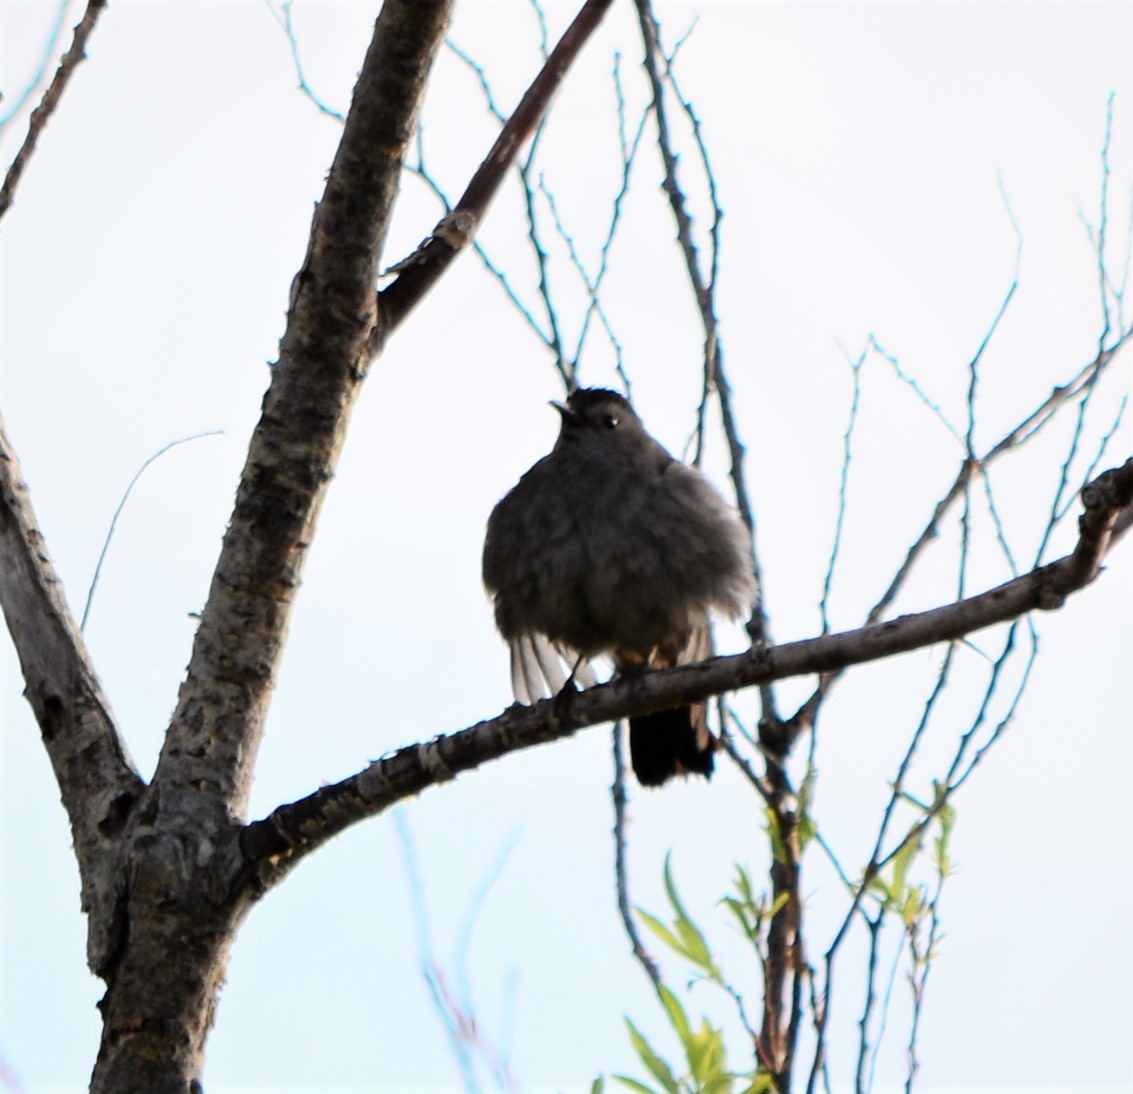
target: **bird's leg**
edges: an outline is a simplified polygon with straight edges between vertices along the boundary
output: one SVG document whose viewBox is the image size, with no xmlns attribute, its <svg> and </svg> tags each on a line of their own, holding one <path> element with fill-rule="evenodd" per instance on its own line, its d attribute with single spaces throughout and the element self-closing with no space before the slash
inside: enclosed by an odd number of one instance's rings
<svg viewBox="0 0 1133 1094">
<path fill-rule="evenodd" d="M 568 715 L 574 695 L 579 694 L 579 688 L 576 682 L 576 675 L 586 659 L 585 655 L 579 655 L 574 662 L 569 675 L 554 698 L 554 707 L 556 716 L 563 718 Z"/>
<path fill-rule="evenodd" d="M 576 692 L 580 689 L 575 682 L 576 674 L 586 659 L 586 656 L 580 654 L 574 662 L 570 672 L 560 692 L 569 689 Z"/>
</svg>

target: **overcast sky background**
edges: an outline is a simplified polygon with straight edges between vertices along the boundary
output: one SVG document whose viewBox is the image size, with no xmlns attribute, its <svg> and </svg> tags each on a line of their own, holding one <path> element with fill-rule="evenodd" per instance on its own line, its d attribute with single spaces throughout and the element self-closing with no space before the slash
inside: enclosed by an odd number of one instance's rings
<svg viewBox="0 0 1133 1094">
<path fill-rule="evenodd" d="M 833 528 L 853 357 L 872 333 L 961 422 L 968 364 L 1012 281 L 1017 242 L 999 182 L 1024 238 L 1019 291 L 987 355 L 977 439 L 986 446 L 1093 356 L 1100 327 L 1095 265 L 1078 212 L 1096 222 L 1107 95 L 1115 92 L 1110 231 L 1121 270 L 1133 173 L 1133 9 L 1127 4 L 658 3 L 669 43 L 699 22 L 680 53 L 679 75 L 704 124 L 725 213 L 719 312 L 744 437 L 775 639 L 812 637 Z M 0 410 L 25 470 L 38 518 L 78 616 L 114 508 L 140 463 L 172 439 L 224 430 L 171 451 L 142 477 L 120 522 L 86 632 L 93 657 L 142 774 L 152 772 L 215 558 L 339 126 L 298 93 L 288 42 L 260 0 L 147 4 L 119 0 L 110 7 L 0 231 Z M 304 579 L 252 795 L 255 817 L 388 751 L 492 716 L 509 703 L 507 661 L 478 578 L 483 527 L 492 505 L 554 441 L 559 387 L 548 357 L 468 254 L 396 337 L 366 384 Z M 924 1090 L 1129 1089 L 1133 975 L 1129 701 L 1133 551 L 1123 543 L 1104 578 L 1057 613 L 1037 619 L 1043 655 L 1011 731 L 956 800 L 955 871 L 942 902 L 946 938 L 930 982 L 920 1053 Z M 450 961 L 468 908 L 505 849 L 507 862 L 483 901 L 467 967 L 487 1039 L 507 1043 L 521 1089 L 582 1090 L 599 1072 L 641 1074 L 621 1023 L 626 1013 L 673 1059 L 675 1051 L 617 920 L 613 891 L 609 731 L 601 727 L 472 773 L 407 805 L 438 957 Z M 204 1075 L 207 1091 L 456 1089 L 459 1081 L 422 979 L 410 887 L 392 817 L 360 825 L 312 858 L 250 915 L 235 948 Z M 97 1049 L 99 983 L 89 976 L 68 828 L 7 641 L 0 647 L 0 1056 L 27 1091 L 84 1090 Z M 934 419 L 875 357 L 868 366 L 833 626 L 854 627 L 879 594 L 956 472 L 960 450 Z M 695 420 L 700 341 L 651 147 L 642 149 L 606 295 L 646 425 L 679 453 Z M 630 794 L 633 900 L 662 914 L 661 867 L 668 850 L 682 893 L 755 1006 L 757 980 L 718 905 L 738 861 L 766 876 L 760 804 L 725 762 L 714 781 Z M 850 673 L 821 727 L 818 821 L 853 873 L 865 862 L 891 777 L 941 663 L 937 650 Z M 547 180 L 590 262 L 618 184 L 611 56 L 619 50 L 630 113 L 647 101 L 631 5 L 619 0 L 556 101 L 545 141 Z M 439 61 L 424 115 L 429 165 L 455 197 L 494 136 L 474 79 L 448 52 Z M 294 13 L 307 77 L 326 103 L 345 110 L 378 4 L 299 0 Z M 502 107 L 512 106 L 537 69 L 537 25 L 526 2 L 459 4 L 451 38 L 485 64 Z M 1069 420 L 995 481 L 1020 563 L 1030 564 L 1069 435 Z M 33 70 L 56 5 L 0 0 L 0 85 L 8 103 Z M 532 302 L 534 278 L 514 190 L 495 204 L 481 237 Z M 928 795 L 979 695 L 959 687 L 923 749 L 913 789 Z M 817 855 L 806 860 L 811 961 L 820 960 L 844 903 Z M 421 185 L 407 179 L 386 256 L 406 255 L 440 215 Z M 947 535 L 900 609 L 932 608 L 955 592 L 954 538 Z M 848 962 L 839 989 L 833 1075 L 849 1080 L 862 999 Z M 1099 392 L 1085 447 L 1096 446 L 1129 386 L 1127 361 Z M 983 525 L 971 590 L 1008 577 Z M 597 339 L 582 363 L 585 384 L 615 384 L 610 351 Z M 554 272 L 568 330 L 577 330 L 580 296 L 565 264 Z M 878 1064 L 879 1090 L 903 1079 L 900 1034 Z M 736 1029 L 727 1007 L 702 985 L 685 1002 Z M 552 41 L 574 8 L 548 4 Z M 659 953 L 672 985 L 683 986 L 688 970 Z M 1133 451 L 1126 421 L 1107 464 Z M 5 165 L 25 128 L 0 133 Z M 715 440 L 707 464 L 723 484 L 723 453 Z M 784 709 L 808 691 L 800 681 L 783 687 Z M 964 670 L 980 681 L 980 654 L 964 652 Z M 1073 544 L 1069 520 L 1047 557 Z M 908 1005 L 897 981 L 894 1029 Z"/>
</svg>

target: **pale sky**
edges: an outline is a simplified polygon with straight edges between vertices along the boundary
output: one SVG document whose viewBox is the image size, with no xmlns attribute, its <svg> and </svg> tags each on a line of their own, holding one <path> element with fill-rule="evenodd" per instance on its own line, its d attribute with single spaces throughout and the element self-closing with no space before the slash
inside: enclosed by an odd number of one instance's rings
<svg viewBox="0 0 1133 1094">
<path fill-rule="evenodd" d="M 670 43 L 700 18 L 680 54 L 679 79 L 703 122 L 725 213 L 719 313 L 744 438 L 775 639 L 813 637 L 834 520 L 853 357 L 872 334 L 959 421 L 972 357 L 1012 281 L 1017 243 L 1003 192 L 1023 236 L 1019 291 L 986 358 L 977 440 L 984 447 L 1093 357 L 1100 328 L 1096 270 L 1078 210 L 1096 225 L 1107 95 L 1114 91 L 1110 234 L 1120 274 L 1133 178 L 1133 11 L 1128 4 L 658 3 Z M 340 129 L 299 93 L 288 44 L 263 0 L 110 5 L 0 233 L 0 407 L 76 616 L 120 495 L 142 462 L 170 440 L 223 429 L 167 454 L 142 477 L 121 520 L 86 631 L 93 658 L 142 774 L 150 774 L 178 686 L 283 323 L 287 294 Z M 492 717 L 510 702 L 507 659 L 478 576 L 484 524 L 493 504 L 553 442 L 560 389 L 546 354 L 468 254 L 395 338 L 367 382 L 304 579 L 252 796 L 255 817 L 392 749 Z M 1133 911 L 1128 674 L 1133 548 L 1123 543 L 1098 584 L 1037 623 L 1039 666 L 1010 730 L 956 799 L 955 870 L 942 899 L 945 939 L 930 980 L 919 1052 L 923 1090 L 1129 1089 Z M 468 952 L 468 979 L 488 1041 L 509 1037 L 511 1069 L 520 1090 L 583 1090 L 598 1073 L 644 1076 L 623 1029 L 627 1014 L 672 1061 L 677 1051 L 619 925 L 614 904 L 609 729 L 597 727 L 556 745 L 512 756 L 406 804 L 438 957 L 451 962 L 466 911 L 505 847 L 511 851 L 482 905 Z M 411 893 L 392 816 L 359 825 L 306 862 L 253 912 L 236 942 L 204 1073 L 206 1090 L 458 1090 L 460 1081 L 422 979 Z M 89 976 L 68 827 L 7 640 L 0 647 L 0 1054 L 25 1091 L 84 1090 L 98 1048 L 100 983 Z M 868 362 L 833 625 L 852 628 L 876 599 L 957 470 L 957 444 L 875 356 Z M 680 453 L 693 421 L 701 338 L 681 275 L 652 146 L 642 149 L 605 299 L 624 347 L 638 409 L 654 435 Z M 664 917 L 661 866 L 669 850 L 681 894 L 755 1007 L 757 979 L 719 903 L 739 861 L 762 880 L 768 860 L 759 804 L 725 761 L 713 781 L 630 794 L 633 901 Z M 942 660 L 938 649 L 852 672 L 826 712 L 819 743 L 817 821 L 852 873 L 866 860 L 888 785 Z M 618 182 L 610 69 L 617 50 L 631 108 L 646 100 L 630 4 L 618 2 L 556 101 L 545 140 L 547 183 L 591 262 Z M 494 132 L 469 73 L 447 52 L 440 60 L 424 114 L 428 162 L 455 196 L 484 153 Z M 296 0 L 296 19 L 306 74 L 327 104 L 345 109 L 378 3 Z M 537 26 L 525 1 L 459 4 L 451 39 L 486 65 L 501 105 L 511 106 L 537 69 Z M 1029 566 L 1068 438 L 1070 418 L 995 481 L 1013 549 Z M 0 87 L 9 101 L 33 68 L 54 4 L 0 0 Z M 514 191 L 495 204 L 481 237 L 529 300 L 533 283 Z M 958 688 L 925 744 L 910 789 L 928 796 L 979 696 Z M 811 962 L 820 962 L 845 902 L 816 849 L 805 864 Z M 831 1069 L 838 1084 L 851 1082 L 862 988 L 851 959 L 841 971 Z M 439 216 L 421 186 L 407 179 L 386 258 L 402 258 Z M 955 592 L 954 546 L 947 536 L 900 610 L 935 607 Z M 902 1082 L 906 988 L 899 974 L 877 1090 Z M 1087 430 L 1094 448 L 1129 388 L 1127 363 L 1100 388 Z M 727 1026 L 734 1067 L 747 1063 L 728 1004 L 702 985 L 684 1000 Z M 973 592 L 1008 577 L 985 525 L 969 580 Z M 615 384 L 609 351 L 597 337 L 582 364 L 585 384 Z M 577 330 L 580 296 L 565 264 L 556 268 L 567 330 Z M 1133 452 L 1133 428 L 1123 423 L 1105 465 Z M 689 971 L 657 948 L 670 984 L 682 990 Z M 573 7 L 547 5 L 553 39 Z M 0 134 L 5 166 L 24 128 Z M 981 653 L 964 651 L 965 672 L 981 679 Z M 808 692 L 799 681 L 782 687 L 784 707 Z M 1068 520 L 1047 558 L 1073 545 Z M 707 466 L 724 486 L 718 441 Z"/>
</svg>

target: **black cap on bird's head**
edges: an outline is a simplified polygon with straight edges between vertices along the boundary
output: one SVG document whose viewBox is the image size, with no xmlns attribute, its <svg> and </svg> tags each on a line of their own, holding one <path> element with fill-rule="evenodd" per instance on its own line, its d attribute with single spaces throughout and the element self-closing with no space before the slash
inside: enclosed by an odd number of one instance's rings
<svg viewBox="0 0 1133 1094">
<path fill-rule="evenodd" d="M 552 400 L 551 404 L 561 415 L 563 433 L 587 429 L 614 431 L 620 423 L 631 421 L 638 422 L 637 416 L 628 400 L 618 392 L 603 388 L 581 388 L 572 392 L 564 403 Z"/>
</svg>

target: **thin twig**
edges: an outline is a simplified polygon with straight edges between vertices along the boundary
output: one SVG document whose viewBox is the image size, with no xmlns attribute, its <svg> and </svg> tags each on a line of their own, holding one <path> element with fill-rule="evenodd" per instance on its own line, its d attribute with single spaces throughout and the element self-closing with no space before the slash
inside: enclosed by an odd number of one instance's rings
<svg viewBox="0 0 1133 1094">
<path fill-rule="evenodd" d="M 995 529 L 996 539 L 1007 562 L 1012 576 L 1018 576 L 1019 570 L 1014 553 L 1008 541 L 1004 524 L 997 505 L 991 483 L 991 477 L 986 468 L 981 468 L 980 477 L 984 492 L 988 513 Z"/>
<path fill-rule="evenodd" d="M 822 633 L 828 633 L 830 629 L 829 602 L 832 590 L 834 574 L 841 546 L 848 500 L 848 482 L 852 459 L 852 443 L 856 426 L 861 394 L 861 371 L 867 354 L 864 350 L 856 360 L 849 360 L 852 377 L 851 400 L 846 430 L 843 435 L 843 452 L 839 482 L 838 501 L 834 535 L 823 585 L 823 590 L 819 605 Z"/>
<path fill-rule="evenodd" d="M 478 239 L 473 239 L 471 246 L 485 269 L 494 279 L 543 346 L 553 350 L 553 345 L 549 336 L 543 329 L 531 310 L 511 284 L 505 272 L 491 257 Z M 441 204 L 446 216 L 453 211 L 448 195 L 425 164 L 424 153 L 424 127 L 419 124 L 416 137 L 416 162 L 406 162 L 405 170 L 420 179 Z"/>
<path fill-rule="evenodd" d="M 397 279 L 378 294 L 380 320 L 371 335 L 370 355 L 377 355 L 390 335 L 438 280 L 460 251 L 461 244 L 471 240 L 508 171 L 515 164 L 518 148 L 536 132 L 566 72 L 595 30 L 611 4 L 613 0 L 587 0 L 549 55 L 546 62 L 503 127 L 487 156 L 476 171 L 451 214 L 460 219 L 462 241 L 438 236 L 422 251 L 421 259 L 400 272 Z"/>
<path fill-rule="evenodd" d="M 940 922 L 938 906 L 943 878 L 942 874 L 936 892 L 928 905 L 930 924 L 928 938 L 923 954 L 916 947 L 916 933 L 910 934 L 910 949 L 913 961 L 913 972 L 910 977 L 913 993 L 913 1009 L 907 1046 L 908 1068 L 905 1085 L 905 1094 L 913 1094 L 915 1079 L 920 1066 L 916 1051 L 924 1005 L 925 991 L 939 934 Z M 917 973 L 920 969 L 919 979 Z"/>
<path fill-rule="evenodd" d="M 1100 439 L 1099 443 L 1094 456 L 1082 477 L 1078 492 L 1094 477 L 1105 456 L 1114 437 L 1119 429 L 1128 405 L 1129 395 L 1122 395 L 1117 411 L 1110 426 Z M 1068 498 L 1061 509 L 1056 513 L 1056 522 L 1061 522 L 1073 507 L 1073 498 Z"/>
<path fill-rule="evenodd" d="M 80 624 L 80 631 L 84 631 L 89 617 L 104 562 L 114 536 L 119 518 L 123 511 L 132 490 L 148 467 L 170 450 L 180 445 L 205 437 L 221 435 L 224 430 L 212 430 L 181 438 L 168 443 L 147 458 L 132 478 L 126 488 L 112 517 L 109 528 L 99 555 L 88 591 Z"/>
<path fill-rule="evenodd" d="M 959 443 L 963 445 L 963 437 L 960 431 L 950 420 L 940 404 L 930 396 L 917 379 L 903 367 L 898 357 L 883 347 L 875 334 L 869 334 L 869 347 L 879 356 L 891 365 L 897 378 L 908 387 L 925 407 L 930 410 L 938 420 Z"/>
<path fill-rule="evenodd" d="M 1128 342 L 1130 334 L 1125 332 L 1108 348 L 1080 369 L 1067 383 L 1055 387 L 1047 397 L 983 455 L 975 466 L 967 459 L 962 462 L 955 478 L 934 509 L 925 527 L 911 546 L 888 587 L 866 616 L 866 626 L 879 622 L 893 605 L 923 553 L 939 536 L 944 517 L 965 493 L 970 475 L 981 471 L 986 475 L 990 467 L 1005 456 L 1019 450 L 1040 434 L 1040 430 L 1085 389 L 1097 381 L 1100 375 L 1109 369 L 1118 353 Z M 821 676 L 815 690 L 786 723 L 795 734 L 809 728 L 826 694 L 840 677 L 840 672 Z"/>
<path fill-rule="evenodd" d="M 1107 99 L 1106 120 L 1101 158 L 1102 176 L 1100 190 L 1099 223 L 1095 241 L 1100 299 L 1103 323 L 1098 339 L 1098 352 L 1103 354 L 1112 327 L 1107 283 L 1106 254 L 1108 222 L 1108 201 L 1110 172 L 1109 155 L 1112 129 L 1113 92 Z M 1059 520 L 1060 510 L 1065 509 L 1063 500 L 1070 490 L 1071 467 L 1078 453 L 1084 433 L 1086 417 L 1092 398 L 1096 391 L 1099 374 L 1095 373 L 1078 401 L 1076 418 L 1066 456 L 1060 467 L 1058 481 L 1050 509 L 1050 515 L 1035 556 L 1036 560 L 1041 561 Z"/>
<path fill-rule="evenodd" d="M 869 920 L 868 934 L 869 938 L 865 991 L 866 998 L 861 1015 L 858 1020 L 858 1049 L 855 1073 L 855 1094 L 866 1094 L 867 1089 L 865 1078 L 867 1063 L 871 1058 L 870 1021 L 877 999 L 876 986 L 881 934 L 885 918 L 884 909 L 879 909 L 876 915 Z"/>
<path fill-rule="evenodd" d="M 568 392 L 574 385 L 575 368 L 565 361 L 557 313 L 550 286 L 548 252 L 541 242 L 534 188 L 530 179 L 546 119 L 545 114 L 536 125 L 528 153 L 523 159 L 517 158 L 514 166 L 520 181 L 528 227 L 526 237 L 531 245 L 539 276 L 537 286 L 547 324 L 544 328 L 510 288 L 503 274 L 490 263 L 489 268 L 505 288 L 514 303 L 539 333 L 546 347 L 554 357 L 555 366 Z M 484 67 L 465 51 L 450 41 L 448 47 L 476 77 L 488 111 L 503 129 L 508 120 L 497 103 Z M 541 36 L 541 55 L 546 59 L 546 27 L 539 4 L 533 4 L 540 18 Z M 487 265 L 487 255 L 481 250 L 482 257 Z"/>
<path fill-rule="evenodd" d="M 1107 96 L 1106 116 L 1101 161 L 1102 172 L 1099 219 L 1096 248 L 1099 291 L 1103 317 L 1103 327 L 1099 337 L 1099 350 L 1104 348 L 1111 326 L 1111 321 L 1107 275 L 1106 251 L 1108 220 L 1108 205 L 1109 183 L 1111 171 L 1109 157 L 1112 134 L 1114 91 Z"/>
<path fill-rule="evenodd" d="M 879 1022 L 871 1056 L 866 1088 L 867 1093 L 873 1090 L 876 1070 L 888 1024 L 896 978 L 904 948 L 903 941 L 899 941 L 893 957 L 879 1010 Z"/>
<path fill-rule="evenodd" d="M 881 854 L 895 810 L 903 795 L 905 778 L 928 726 L 931 716 L 944 692 L 949 680 L 956 647 L 955 643 L 950 643 L 934 687 L 925 704 L 922 714 L 902 757 L 875 837 L 873 849 L 860 881 L 854 888 L 852 900 L 825 954 L 825 984 L 822 993 L 822 1015 L 816 1022 L 817 1047 L 806 1090 L 812 1091 L 825 1054 L 826 1029 L 830 1011 L 835 959 L 871 885 L 889 858 Z M 897 850 L 907 844 L 908 835 L 897 844 Z"/>
<path fill-rule="evenodd" d="M 0 94 L 0 101 L 5 102 L 5 109 L 0 112 L 0 134 L 17 117 L 29 100 L 36 92 L 46 75 L 50 61 L 55 53 L 59 38 L 62 32 L 69 0 L 56 0 L 55 15 L 43 46 L 40 59 L 32 75 L 20 92 L 10 99 Z M 0 1077 L 4 1074 L 0 1067 Z"/>
<path fill-rule="evenodd" d="M 704 331 L 704 388 L 715 388 L 730 459 L 730 476 L 738 510 L 751 536 L 753 569 L 757 587 L 757 600 L 747 627 L 754 646 L 763 646 L 771 643 L 769 622 L 764 605 L 762 571 L 757 544 L 756 524 L 744 472 L 744 451 L 732 406 L 731 390 L 724 367 L 724 358 L 714 300 L 718 236 L 715 230 L 711 233 L 714 248 L 709 280 L 703 273 L 692 229 L 692 218 L 678 176 L 678 159 L 670 138 L 661 68 L 663 54 L 659 38 L 659 27 L 649 0 L 635 0 L 644 46 L 644 65 L 650 84 L 664 176 L 663 184 L 677 227 L 677 237 Z M 762 724 L 775 725 L 779 723 L 774 690 L 769 687 L 761 689 L 763 712 Z M 705 171 L 708 176 L 714 211 L 714 230 L 722 216 L 710 167 L 697 125 L 696 133 Z"/>
<path fill-rule="evenodd" d="M 39 138 L 58 105 L 77 67 L 86 57 L 86 47 L 102 11 L 106 6 L 106 0 L 89 0 L 80 22 L 76 26 L 71 46 L 62 58 L 54 76 L 39 104 L 31 114 L 28 131 L 21 146 L 9 167 L 0 190 L 0 219 L 4 216 L 14 200 L 16 191 L 22 176 L 35 150 Z"/>
<path fill-rule="evenodd" d="M 535 191 L 531 182 L 531 172 L 545 120 L 545 116 L 536 128 L 527 158 L 517 161 L 528 227 L 527 235 L 536 263 L 538 274 L 537 289 L 542 301 L 549 331 L 549 345 L 554 358 L 554 364 L 568 393 L 577 385 L 576 377 L 564 355 L 562 335 L 559 326 L 558 312 L 551 288 L 549 269 L 549 254 L 542 242 L 535 200 Z"/>
<path fill-rule="evenodd" d="M 508 1063 L 506 1049 L 499 1049 L 486 1039 L 482 1023 L 478 1019 L 468 978 L 467 953 L 473 931 L 485 900 L 498 879 L 518 838 L 515 834 L 505 840 L 474 891 L 459 928 L 452 966 L 458 990 L 455 994 L 449 987 L 449 979 L 433 951 L 423 880 L 411 830 L 403 810 L 397 808 L 394 812 L 395 829 L 400 842 L 412 901 L 417 932 L 420 967 L 463 1080 L 464 1090 L 474 1092 L 480 1089 L 476 1073 L 476 1058 L 481 1059 L 501 1089 L 514 1091 L 517 1087 Z"/>
<path fill-rule="evenodd" d="M 627 804 L 626 781 L 626 770 L 623 751 L 623 728 L 621 722 L 616 722 L 611 729 L 614 778 L 611 788 L 614 816 L 615 875 L 618 911 L 634 957 L 638 961 L 655 989 L 659 990 L 662 982 L 658 967 L 644 946 L 633 917 L 628 891 L 628 873 L 626 863 L 626 808 Z"/>
<path fill-rule="evenodd" d="M 273 0 L 264 0 L 273 17 L 284 33 L 288 41 L 299 89 L 320 112 L 341 123 L 345 123 L 345 116 L 342 112 L 331 107 L 315 93 L 308 80 L 302 63 L 297 35 L 294 29 L 292 13 L 293 0 L 283 0 L 278 9 L 274 5 Z"/>
<path fill-rule="evenodd" d="M 755 770 L 748 759 L 736 747 L 732 739 L 731 734 L 722 728 L 721 733 L 721 747 L 768 806 L 772 804 L 774 793 L 765 776 L 760 776 Z M 736 718 L 733 713 L 731 717 Z"/>
</svg>

